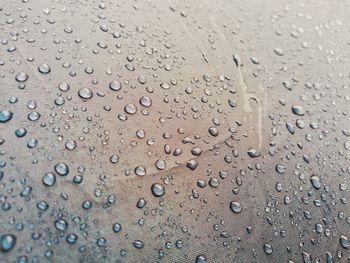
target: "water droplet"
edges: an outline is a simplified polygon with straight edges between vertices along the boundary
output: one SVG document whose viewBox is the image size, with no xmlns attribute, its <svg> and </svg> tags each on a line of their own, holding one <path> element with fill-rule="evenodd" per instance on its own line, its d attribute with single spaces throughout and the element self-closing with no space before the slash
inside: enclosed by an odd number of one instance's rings
<svg viewBox="0 0 350 263">
<path fill-rule="evenodd" d="M 195 263 L 208 263 L 208 261 L 206 257 L 207 256 L 205 256 L 201 254 L 202 255 L 198 255 L 196 258 Z"/>
<path fill-rule="evenodd" d="M 13 115 L 13 113 L 11 111 L 3 110 L 1 111 L 0 112 L 0 123 L 3 123 L 7 122 L 12 119 Z"/>
<path fill-rule="evenodd" d="M 302 116 L 305 114 L 303 107 L 297 105 L 293 105 L 295 106 L 292 106 L 292 111 L 295 115 Z"/>
<path fill-rule="evenodd" d="M 208 130 L 208 131 L 211 135 L 215 137 L 218 136 L 219 133 L 217 128 L 215 126 L 211 126 Z"/>
<path fill-rule="evenodd" d="M 142 106 L 146 107 L 150 107 L 152 105 L 152 101 L 150 97 L 146 96 L 142 96 L 139 101 Z"/>
<path fill-rule="evenodd" d="M 124 111 L 129 114 L 132 115 L 134 115 L 137 111 L 137 107 L 133 104 L 129 103 L 131 104 L 127 104 L 124 108 Z"/>
<path fill-rule="evenodd" d="M 144 198 L 140 198 L 137 202 L 136 207 L 137 205 L 137 208 L 141 209 L 145 207 L 147 203 L 145 199 Z"/>
<path fill-rule="evenodd" d="M 113 223 L 112 229 L 114 233 L 119 233 L 122 229 L 122 227 L 120 223 L 115 223 L 114 225 Z"/>
<path fill-rule="evenodd" d="M 231 99 L 228 100 L 229 105 L 233 108 L 237 107 L 237 102 L 235 100 Z"/>
<path fill-rule="evenodd" d="M 78 238 L 79 237 L 75 234 L 73 233 L 69 233 L 71 234 L 68 234 L 66 238 L 66 242 L 70 244 L 75 244 L 77 242 Z"/>
<path fill-rule="evenodd" d="M 232 201 L 230 203 L 230 208 L 232 212 L 237 213 L 241 213 L 242 209 L 242 205 L 238 202 Z"/>
<path fill-rule="evenodd" d="M 120 82 L 118 80 L 114 80 L 109 83 L 109 88 L 114 91 L 118 91 L 120 90 L 122 86 Z"/>
<path fill-rule="evenodd" d="M 287 171 L 286 170 L 285 166 L 281 164 L 277 164 L 275 167 L 275 169 L 278 173 L 283 174 Z"/>
<path fill-rule="evenodd" d="M 155 164 L 156 168 L 159 170 L 164 170 L 166 168 L 166 164 L 165 160 L 159 159 L 161 160 L 157 160 Z"/>
<path fill-rule="evenodd" d="M 266 243 L 265 243 L 263 247 L 263 248 L 265 252 L 265 253 L 269 255 L 273 253 L 273 249 L 271 245 Z"/>
<path fill-rule="evenodd" d="M 20 138 L 25 136 L 27 134 L 27 130 L 24 128 L 20 128 L 15 131 L 15 135 Z"/>
<path fill-rule="evenodd" d="M 51 70 L 50 66 L 47 64 L 41 64 L 40 66 L 39 64 L 38 71 L 43 74 L 48 74 Z"/>
<path fill-rule="evenodd" d="M 160 197 L 164 195 L 165 193 L 165 189 L 163 185 L 159 183 L 154 183 L 151 187 L 152 194 L 156 197 Z"/>
<path fill-rule="evenodd" d="M 145 176 L 147 172 L 145 167 L 143 166 L 137 166 L 134 171 L 135 171 L 135 174 L 139 176 Z"/>
<path fill-rule="evenodd" d="M 168 90 L 166 89 L 170 89 L 170 85 L 166 82 L 163 82 L 160 84 L 161 88 Z"/>
<path fill-rule="evenodd" d="M 93 97 L 93 93 L 91 89 L 84 87 L 85 88 L 81 88 L 78 92 L 79 97 L 81 97 L 83 99 L 89 99 Z"/>
<path fill-rule="evenodd" d="M 274 51 L 275 54 L 279 56 L 283 56 L 284 55 L 284 51 L 280 48 L 275 48 Z"/>
<path fill-rule="evenodd" d="M 70 89 L 70 85 L 69 84 L 65 82 L 61 82 L 58 86 L 59 90 L 64 91 L 62 92 L 66 92 Z"/>
<path fill-rule="evenodd" d="M 77 145 L 76 141 L 72 139 L 68 139 L 65 144 L 65 148 L 69 150 L 73 150 L 75 149 Z"/>
<path fill-rule="evenodd" d="M 11 250 L 15 247 L 17 238 L 14 235 L 10 234 L 5 234 L 0 237 L 1 250 L 3 252 L 7 252 Z"/>
<path fill-rule="evenodd" d="M 293 124 L 288 122 L 287 121 L 286 126 L 287 130 L 292 134 L 296 133 L 295 132 L 295 128 Z"/>
<path fill-rule="evenodd" d="M 69 171 L 69 168 L 67 164 L 62 162 L 58 163 L 54 166 L 54 168 L 57 174 L 62 175 L 60 176 L 64 176 L 68 175 Z"/>
<path fill-rule="evenodd" d="M 18 82 L 23 82 L 27 81 L 29 77 L 27 73 L 23 72 L 19 72 L 19 74 L 18 72 L 15 78 Z"/>
<path fill-rule="evenodd" d="M 64 219 L 59 219 L 55 221 L 54 224 L 56 229 L 60 231 L 65 231 L 67 229 L 68 225 L 67 221 Z"/>
<path fill-rule="evenodd" d="M 340 238 L 340 243 L 343 248 L 348 249 L 350 246 L 350 241 L 346 235 L 341 235 Z"/>
<path fill-rule="evenodd" d="M 140 240 L 136 240 L 133 242 L 133 246 L 138 249 L 140 249 L 144 248 L 144 242 Z"/>
<path fill-rule="evenodd" d="M 53 186 L 55 184 L 56 180 L 56 176 L 52 173 L 49 172 L 49 173 L 44 174 L 43 178 L 42 176 L 42 181 L 45 186 Z"/>
<path fill-rule="evenodd" d="M 310 179 L 310 181 L 312 185 L 315 189 L 319 189 L 321 188 L 321 184 L 320 179 L 317 175 L 312 175 Z"/>
<path fill-rule="evenodd" d="M 248 153 L 248 154 L 251 158 L 255 158 L 260 156 L 260 152 L 257 150 L 253 148 L 250 148 L 247 153 Z"/>
</svg>

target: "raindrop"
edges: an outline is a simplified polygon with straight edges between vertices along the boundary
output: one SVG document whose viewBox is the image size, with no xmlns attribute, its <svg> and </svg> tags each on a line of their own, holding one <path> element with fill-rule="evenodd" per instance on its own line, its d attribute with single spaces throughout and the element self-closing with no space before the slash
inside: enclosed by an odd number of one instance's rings
<svg viewBox="0 0 350 263">
<path fill-rule="evenodd" d="M 117 223 L 115 223 L 114 225 L 113 223 L 112 229 L 114 233 L 119 233 L 122 229 L 122 228 L 121 224 Z"/>
<path fill-rule="evenodd" d="M 75 140 L 69 139 L 68 139 L 65 144 L 65 148 L 69 150 L 73 150 L 75 149 L 77 145 Z"/>
<path fill-rule="evenodd" d="M 235 100 L 231 99 L 228 100 L 229 105 L 233 108 L 237 107 L 237 102 Z"/>
<path fill-rule="evenodd" d="M 11 111 L 3 110 L 1 111 L 0 112 L 0 123 L 4 123 L 7 122 L 12 119 L 13 113 Z"/>
<path fill-rule="evenodd" d="M 296 133 L 295 132 L 295 128 L 293 124 L 288 122 L 287 121 L 286 126 L 287 130 L 292 134 Z"/>
<path fill-rule="evenodd" d="M 27 134 L 27 130 L 24 128 L 20 128 L 15 131 L 15 135 L 20 138 L 25 136 Z"/>
<path fill-rule="evenodd" d="M 310 179 L 310 181 L 312 185 L 315 189 L 319 189 L 321 188 L 321 184 L 320 179 L 317 175 L 312 175 Z"/>
<path fill-rule="evenodd" d="M 170 85 L 166 82 L 163 82 L 160 84 L 161 88 L 166 89 L 170 89 Z"/>
<path fill-rule="evenodd" d="M 66 238 L 66 242 L 70 244 L 75 244 L 77 242 L 78 238 L 79 237 L 75 234 L 72 233 L 68 234 Z"/>
<path fill-rule="evenodd" d="M 28 80 L 28 78 L 29 78 L 27 73 L 23 72 L 19 72 L 19 74 L 18 72 L 15 78 L 18 82 L 24 82 Z"/>
<path fill-rule="evenodd" d="M 156 197 L 160 197 L 164 195 L 165 193 L 165 189 L 163 185 L 159 183 L 154 183 L 151 187 L 152 194 Z"/>
<path fill-rule="evenodd" d="M 285 166 L 281 164 L 277 164 L 275 167 L 275 169 L 278 173 L 283 174 L 287 171 L 286 170 Z"/>
<path fill-rule="evenodd" d="M 200 156 L 202 153 L 203 152 L 202 149 L 198 148 L 200 147 L 194 147 L 196 148 L 192 148 L 191 151 L 192 155 L 196 156 Z"/>
<path fill-rule="evenodd" d="M 208 130 L 208 131 L 210 134 L 211 135 L 215 137 L 218 136 L 219 133 L 217 128 L 215 126 L 211 126 Z"/>
<path fill-rule="evenodd" d="M 274 51 L 275 54 L 279 56 L 283 56 L 284 55 L 284 51 L 280 48 L 275 48 Z"/>
<path fill-rule="evenodd" d="M 159 170 L 164 170 L 166 168 L 166 164 L 165 160 L 159 159 L 161 160 L 157 160 L 155 164 L 156 168 Z"/>
<path fill-rule="evenodd" d="M 237 213 L 241 213 L 242 209 L 242 205 L 238 202 L 232 201 L 230 203 L 230 208 L 232 212 Z"/>
<path fill-rule="evenodd" d="M 81 88 L 78 92 L 79 97 L 81 97 L 83 99 L 89 99 L 93 97 L 93 93 L 91 89 L 87 88 L 83 87 L 85 88 Z"/>
<path fill-rule="evenodd" d="M 150 97 L 146 96 L 142 96 L 139 101 L 142 106 L 146 107 L 150 107 L 152 105 L 152 101 Z"/>
<path fill-rule="evenodd" d="M 127 104 L 124 108 L 124 111 L 129 114 L 132 115 L 134 115 L 137 111 L 137 107 L 133 104 L 129 103 L 131 104 Z"/>
<path fill-rule="evenodd" d="M 59 219 L 55 221 L 54 224 L 56 229 L 60 231 L 65 231 L 67 229 L 68 225 L 67 221 L 63 219 Z"/>
<path fill-rule="evenodd" d="M 208 261 L 206 257 L 207 256 L 205 256 L 201 254 L 202 255 L 198 255 L 196 258 L 195 263 L 208 263 Z"/>
<path fill-rule="evenodd" d="M 147 172 L 145 167 L 143 166 L 137 166 L 134 171 L 135 171 L 135 174 L 139 176 L 145 176 Z"/>
<path fill-rule="evenodd" d="M 114 164 L 118 163 L 119 161 L 119 156 L 117 155 L 112 155 L 110 158 L 110 162 Z"/>
<path fill-rule="evenodd" d="M 66 92 L 70 89 L 70 85 L 69 84 L 65 82 L 61 82 L 58 86 L 59 90 L 64 91 L 62 92 Z"/>
<path fill-rule="evenodd" d="M 69 168 L 67 164 L 63 162 L 59 162 L 61 163 L 57 163 L 54 167 L 54 168 L 57 173 L 58 174 L 62 176 L 64 176 L 68 175 L 69 171 Z"/>
<path fill-rule="evenodd" d="M 114 91 L 119 91 L 121 88 L 122 87 L 120 82 L 117 80 L 113 80 L 115 81 L 111 81 L 109 84 L 109 88 Z"/>
<path fill-rule="evenodd" d="M 247 153 L 248 153 L 248 154 L 251 158 L 255 158 L 260 156 L 260 152 L 257 150 L 253 148 L 250 148 Z"/>
<path fill-rule="evenodd" d="M 14 235 L 10 234 L 3 234 L 0 239 L 1 247 L 1 251 L 3 252 L 7 252 L 11 250 L 15 247 L 17 238 Z"/>
<path fill-rule="evenodd" d="M 144 248 L 144 242 L 140 240 L 136 240 L 133 242 L 133 246 L 138 249 L 140 249 Z"/>
<path fill-rule="evenodd" d="M 296 105 L 294 106 L 292 106 L 292 111 L 295 115 L 302 116 L 305 114 L 303 107 Z"/>
<path fill-rule="evenodd" d="M 31 121 L 38 121 L 36 120 L 40 119 L 41 115 L 40 113 L 36 111 L 33 111 L 28 114 L 28 119 Z"/>
<path fill-rule="evenodd" d="M 346 235 L 341 235 L 340 238 L 340 243 L 343 248 L 348 249 L 350 246 L 350 241 Z"/>
<path fill-rule="evenodd" d="M 44 174 L 43 178 L 42 176 L 42 181 L 45 186 L 53 186 L 55 184 L 56 180 L 56 176 L 52 173 L 49 172 L 49 173 Z"/>
<path fill-rule="evenodd" d="M 265 253 L 269 255 L 273 253 L 273 249 L 271 245 L 266 243 L 265 243 L 263 247 L 263 248 L 265 252 Z"/>
<path fill-rule="evenodd" d="M 147 202 L 146 201 L 144 198 L 140 198 L 137 202 L 136 207 L 140 209 L 144 208 Z"/>
<path fill-rule="evenodd" d="M 51 70 L 49 65 L 47 64 L 41 64 L 40 66 L 39 64 L 38 71 L 43 74 L 48 74 Z"/>
</svg>

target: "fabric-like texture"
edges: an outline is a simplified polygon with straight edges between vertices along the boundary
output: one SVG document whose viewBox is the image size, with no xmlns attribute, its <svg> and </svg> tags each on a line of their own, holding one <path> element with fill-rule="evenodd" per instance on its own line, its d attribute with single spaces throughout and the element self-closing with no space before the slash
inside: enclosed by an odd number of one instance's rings
<svg viewBox="0 0 350 263">
<path fill-rule="evenodd" d="M 219 1 L 135 1 L 1 0 L 0 12 L 0 262 L 255 262 L 349 262 L 350 212 L 348 184 L 350 176 L 349 59 L 350 4 L 346 1 L 275 1 L 269 0 Z"/>
</svg>

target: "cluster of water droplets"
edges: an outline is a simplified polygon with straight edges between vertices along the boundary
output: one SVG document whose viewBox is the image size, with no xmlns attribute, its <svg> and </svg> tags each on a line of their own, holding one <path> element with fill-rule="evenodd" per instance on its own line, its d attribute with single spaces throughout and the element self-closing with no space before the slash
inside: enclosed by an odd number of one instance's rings
<svg viewBox="0 0 350 263">
<path fill-rule="evenodd" d="M 348 73 L 345 68 L 349 54 L 343 37 L 349 30 L 329 12 L 330 21 L 324 22 L 315 11 L 310 10 L 316 17 L 304 12 L 309 3 L 291 2 L 285 6 L 276 2 L 277 8 L 262 7 L 264 15 L 258 10 L 247 8 L 249 4 L 220 2 L 207 15 L 209 1 L 198 4 L 147 2 L 128 3 L 68 1 L 42 3 L 24 0 L 0 6 L 0 78 L 1 82 L 0 123 L 0 262 L 7 262 L 168 262 L 270 262 L 342 262 L 348 259 L 350 212 L 347 201 L 348 195 L 350 138 Z"/>
</svg>

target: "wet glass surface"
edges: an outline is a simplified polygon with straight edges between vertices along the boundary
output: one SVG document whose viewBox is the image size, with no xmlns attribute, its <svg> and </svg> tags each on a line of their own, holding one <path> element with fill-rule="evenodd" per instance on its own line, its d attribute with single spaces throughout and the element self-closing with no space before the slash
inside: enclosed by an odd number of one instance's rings
<svg viewBox="0 0 350 263">
<path fill-rule="evenodd" d="M 2 0 L 0 7 L 0 262 L 252 262 L 327 262 L 350 262 L 350 214 L 348 185 L 350 174 L 350 90 L 349 86 L 350 20 L 350 4 L 346 1 L 257 1 L 253 0 L 237 1 L 76 1 Z"/>
</svg>

